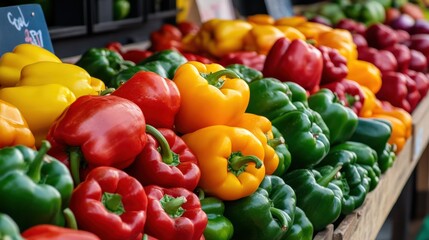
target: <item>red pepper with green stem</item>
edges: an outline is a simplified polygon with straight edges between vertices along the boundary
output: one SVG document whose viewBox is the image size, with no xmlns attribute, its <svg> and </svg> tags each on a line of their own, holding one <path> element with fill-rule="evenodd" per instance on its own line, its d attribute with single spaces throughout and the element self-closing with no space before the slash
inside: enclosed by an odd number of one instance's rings
<svg viewBox="0 0 429 240">
<path fill-rule="evenodd" d="M 320 87 L 329 89 L 336 94 L 339 99 L 345 106 L 350 108 L 358 115 L 363 105 L 365 98 L 364 92 L 358 83 L 354 81 L 346 79 L 337 82 L 329 83 Z"/>
<path fill-rule="evenodd" d="M 243 51 L 239 52 L 235 52 L 229 53 L 225 55 L 218 61 L 221 65 L 225 67 L 230 65 L 233 64 L 241 64 L 259 71 L 262 71 L 263 69 L 266 58 L 266 56 L 255 51 Z"/>
</svg>

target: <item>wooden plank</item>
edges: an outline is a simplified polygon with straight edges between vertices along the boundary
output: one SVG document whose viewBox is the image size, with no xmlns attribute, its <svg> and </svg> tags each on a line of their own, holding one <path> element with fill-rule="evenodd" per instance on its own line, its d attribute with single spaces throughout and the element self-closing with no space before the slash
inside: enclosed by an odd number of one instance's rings
<svg viewBox="0 0 429 240">
<path fill-rule="evenodd" d="M 420 102 L 418 106 L 412 115 L 413 121 L 413 153 L 412 160 L 415 161 L 419 160 L 429 141 L 429 128 L 426 126 L 429 121 L 429 111 L 427 111 L 429 108 L 429 97 L 425 97 L 425 99 L 421 102 Z"/>
<path fill-rule="evenodd" d="M 315 236 L 313 240 L 332 240 L 333 238 L 334 229 L 334 225 L 333 224 L 329 224 L 325 229 L 324 231 L 318 232 L 316 236 Z"/>
<path fill-rule="evenodd" d="M 333 234 L 333 240 L 337 240 L 350 239 L 351 237 L 354 233 L 357 227 L 360 216 L 360 213 L 357 211 L 354 212 L 346 216 L 341 223 L 335 230 Z M 367 205 L 367 202 L 363 203 Z"/>
</svg>

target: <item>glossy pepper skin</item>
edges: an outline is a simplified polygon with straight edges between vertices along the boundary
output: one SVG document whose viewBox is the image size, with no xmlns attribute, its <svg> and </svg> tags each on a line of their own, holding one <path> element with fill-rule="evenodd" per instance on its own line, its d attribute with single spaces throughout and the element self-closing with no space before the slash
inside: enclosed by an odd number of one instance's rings
<svg viewBox="0 0 429 240">
<path fill-rule="evenodd" d="M 202 210 L 207 214 L 208 222 L 206 227 L 204 230 L 204 236 L 205 240 L 228 240 L 232 238 L 234 231 L 234 227 L 230 220 L 224 216 L 225 206 L 223 201 L 215 197 L 208 197 L 204 196 L 204 192 L 200 190 L 199 193 L 199 198 L 201 205 Z"/>
<path fill-rule="evenodd" d="M 359 55 L 358 59 L 361 60 L 369 62 L 373 64 L 383 73 L 391 71 L 397 71 L 398 65 L 398 63 L 394 55 L 390 51 L 384 50 L 378 50 L 374 48 L 368 47 L 363 47 L 359 48 Z"/>
<path fill-rule="evenodd" d="M 183 55 L 176 51 L 172 50 L 164 50 L 155 53 L 138 64 L 139 66 L 143 66 L 149 68 L 153 68 L 152 64 L 153 65 L 157 66 L 159 64 L 165 71 L 167 75 L 165 77 L 171 80 L 172 80 L 178 67 L 188 61 Z M 161 75 L 162 76 L 163 75 L 157 72 L 156 70 L 155 72 Z"/>
<path fill-rule="evenodd" d="M 313 226 L 312 224 L 303 211 L 297 206 L 295 209 L 295 214 L 294 221 L 292 227 L 288 230 L 283 239 L 292 240 L 299 240 L 312 239 L 313 237 Z"/>
<path fill-rule="evenodd" d="M 406 75 L 409 77 L 415 82 L 417 90 L 419 91 L 420 95 L 422 98 L 426 96 L 429 90 L 429 77 L 424 73 L 411 70 L 407 70 Z"/>
<path fill-rule="evenodd" d="M 224 200 L 235 200 L 249 195 L 255 192 L 265 175 L 265 167 L 262 161 L 264 157 L 264 149 L 260 141 L 249 131 L 245 129 L 236 127 L 230 127 L 222 125 L 216 125 L 201 129 L 183 136 L 182 138 L 191 150 L 197 157 L 201 173 L 199 185 L 206 193 Z"/>
<path fill-rule="evenodd" d="M 260 54 L 255 51 L 241 51 L 237 52 L 232 52 L 225 55 L 221 57 L 218 63 L 226 67 L 226 66 L 234 64 L 241 64 L 259 71 L 263 70 L 264 63 L 266 59 L 266 55 Z"/>
<path fill-rule="evenodd" d="M 321 86 L 321 88 L 326 88 L 330 90 L 337 95 L 339 101 L 345 106 L 351 109 L 354 113 L 358 115 L 360 113 L 366 99 L 365 96 L 364 91 L 360 85 L 356 82 L 351 80 L 346 79 L 342 79 L 341 81 L 331 83 Z"/>
<path fill-rule="evenodd" d="M 319 113 L 326 124 L 329 130 L 329 140 L 332 145 L 343 142 L 349 139 L 353 133 L 357 126 L 358 122 L 358 117 L 351 109 L 346 107 L 340 102 L 338 98 L 331 90 L 327 89 L 322 89 L 317 92 L 309 97 L 308 100 L 309 107 Z"/>
<path fill-rule="evenodd" d="M 255 51 L 261 54 L 266 55 L 277 39 L 281 38 L 286 36 L 279 29 L 274 26 L 270 25 L 261 25 L 256 24 L 252 28 L 244 38 L 243 42 L 244 46 L 244 50 L 249 51 Z"/>
<path fill-rule="evenodd" d="M 329 47 L 323 46 L 319 46 L 318 48 L 322 55 L 323 63 L 323 67 L 321 80 L 320 84 L 325 84 L 333 82 L 337 82 L 345 78 L 348 73 L 347 62 L 346 58 L 339 53 L 338 50 Z"/>
<path fill-rule="evenodd" d="M 7 102 L 0 100 L 0 127 L 2 135 L 0 142 L 0 149 L 7 146 L 24 145 L 31 148 L 35 148 L 35 140 L 33 135 L 28 126 L 26 121 L 21 113 L 18 108 Z"/>
<path fill-rule="evenodd" d="M 250 83 L 254 81 L 259 80 L 263 78 L 263 73 L 253 68 L 249 67 L 245 65 L 239 64 L 231 64 L 224 67 L 227 69 L 233 70 L 240 78 L 244 80 L 248 83 Z"/>
<path fill-rule="evenodd" d="M 166 128 L 173 129 L 173 127 L 175 116 L 179 110 L 180 106 L 180 93 L 175 83 L 168 79 L 163 78 L 155 73 L 143 71 L 139 71 L 112 93 L 112 95 L 121 97 L 130 100 L 139 106 L 143 113 L 147 124 L 151 125 L 157 128 Z"/>
<path fill-rule="evenodd" d="M 354 81 L 358 83 L 362 86 L 364 86 L 371 90 L 372 93 L 377 93 L 380 89 L 382 85 L 382 81 L 381 74 L 380 70 L 372 63 L 360 60 L 354 60 L 352 61 L 348 61 L 349 72 L 346 78 Z"/>
<path fill-rule="evenodd" d="M 323 67 L 323 62 L 322 55 L 319 50 L 304 41 L 299 39 L 290 41 L 285 38 L 279 38 L 274 44 L 268 53 L 264 66 L 263 73 L 265 77 L 272 77 L 277 78 L 283 82 L 288 81 L 296 82 L 307 90 L 309 91 L 316 87 L 320 83 Z"/>
<path fill-rule="evenodd" d="M 324 46 L 332 48 L 337 50 L 340 54 L 346 58 L 347 62 L 357 59 L 358 54 L 357 53 L 357 48 L 354 42 L 353 43 L 353 38 L 350 32 L 346 30 L 340 29 L 335 28 L 328 31 L 321 32 L 318 36 L 317 41 L 317 46 Z"/>
<path fill-rule="evenodd" d="M 49 239 L 54 240 L 71 240 L 75 239 L 90 240 L 99 240 L 101 239 L 94 234 L 86 231 L 66 228 L 51 225 L 47 225 L 43 224 L 44 225 L 38 225 L 31 228 L 22 233 L 22 236 L 27 240 Z"/>
<path fill-rule="evenodd" d="M 357 127 L 353 133 L 349 140 L 351 141 L 364 143 L 369 146 L 377 152 L 377 155 L 381 155 L 385 149 L 386 145 L 387 144 L 392 132 L 391 124 L 387 121 L 380 118 L 379 119 L 375 118 L 359 118 L 358 121 Z"/>
<path fill-rule="evenodd" d="M 125 61 L 120 54 L 114 51 L 104 48 L 90 48 L 85 52 L 75 64 L 83 68 L 92 76 L 98 78 L 104 82 L 107 87 L 111 87 L 111 81 L 118 72 L 134 65 L 135 64 L 129 61 Z"/>
<path fill-rule="evenodd" d="M 323 176 L 315 170 L 303 169 L 297 169 L 287 174 L 283 178 L 285 183 L 292 187 L 295 192 L 297 201 L 296 205 L 303 210 L 313 226 L 315 231 L 321 230 L 334 221 L 341 215 L 341 206 L 343 194 L 340 188 L 331 182 L 331 181 L 341 168 L 340 165 L 327 174 Z"/>
<path fill-rule="evenodd" d="M 156 185 L 167 188 L 180 187 L 193 191 L 196 187 L 199 181 L 201 174 L 198 165 L 198 161 L 196 157 L 190 150 L 182 139 L 178 136 L 170 129 L 162 128 L 158 129 L 146 124 L 146 132 L 148 135 L 148 141 L 143 149 L 136 158 L 132 164 L 127 170 L 128 173 L 138 179 L 143 186 L 150 185 Z"/>
<path fill-rule="evenodd" d="M 20 234 L 19 228 L 18 227 L 11 217 L 6 214 L 0 213 L 0 237 L 3 239 L 17 240 L 21 240 L 23 239 Z"/>
<path fill-rule="evenodd" d="M 245 81 L 241 79 L 232 70 L 225 70 L 220 64 L 210 64 L 206 65 L 198 62 L 189 62 L 179 67 L 173 80 L 176 84 L 179 90 L 181 98 L 181 105 L 175 120 L 175 126 L 177 131 L 184 134 L 195 131 L 208 126 L 220 124 L 229 124 L 237 121 L 245 111 L 249 101 L 249 88 Z"/>
<path fill-rule="evenodd" d="M 273 175 L 280 176 L 282 176 L 289 168 L 291 164 L 292 158 L 284 139 L 282 135 L 278 129 L 276 127 L 272 126 L 273 139 L 269 140 L 268 143 L 272 147 L 274 148 L 279 158 L 279 162 L 278 166 L 274 172 Z"/>
<path fill-rule="evenodd" d="M 182 48 L 181 39 L 182 41 L 183 36 L 180 30 L 175 26 L 171 24 L 164 24 L 156 31 L 154 31 L 150 33 L 150 37 L 151 45 L 150 49 L 155 52 L 161 51 L 169 49 L 173 49 L 179 52 Z"/>
<path fill-rule="evenodd" d="M 75 215 L 77 223 L 80 229 L 92 232 L 102 239 L 127 239 L 134 240 L 144 228 L 147 215 L 148 200 L 144 189 L 138 181 L 121 170 L 111 167 L 97 167 L 90 171 L 85 180 L 74 189 L 70 202 L 70 208 Z M 112 231 L 106 231 L 107 228 Z"/>
<path fill-rule="evenodd" d="M 151 236 L 160 239 L 171 240 L 175 239 L 194 240 L 199 240 L 203 234 L 205 228 L 206 228 L 208 220 L 206 213 L 202 209 L 198 196 L 192 192 L 183 188 L 164 188 L 154 185 L 149 185 L 144 188 L 148 197 L 148 204 L 147 219 L 144 231 Z"/>
<path fill-rule="evenodd" d="M 63 209 L 67 208 L 73 189 L 73 184 L 72 179 L 68 170 L 62 163 L 46 154 L 50 146 L 49 142 L 43 141 L 41 146 L 38 152 L 25 146 L 6 147 L 0 150 L 1 167 L 0 168 L 0 192 L 2 196 L 2 203 L 0 206 L 0 212 L 7 214 L 14 220 L 22 231 L 39 224 L 52 224 L 60 226 L 64 225 Z"/>
<path fill-rule="evenodd" d="M 97 166 L 112 166 L 121 169 L 130 165 L 141 151 L 146 143 L 147 138 L 145 133 L 146 125 L 144 117 L 142 112 L 138 106 L 129 100 L 111 95 L 106 96 L 82 96 L 76 101 L 54 122 L 49 131 L 47 138 L 52 143 L 51 155 L 56 157 L 65 164 L 70 167 L 76 185 L 80 182 L 79 173 L 79 165 L 82 157 L 86 162 L 86 170 L 90 169 Z"/>
<path fill-rule="evenodd" d="M 153 61 L 155 62 L 150 62 L 146 64 L 143 66 L 138 65 L 129 67 L 129 68 L 122 70 L 115 75 L 110 84 L 110 87 L 114 88 L 118 88 L 123 84 L 134 76 L 137 72 L 142 71 L 146 71 L 155 73 L 164 78 L 167 78 L 167 73 L 163 66 L 162 66 L 160 62 L 159 62 Z"/>
<path fill-rule="evenodd" d="M 398 65 L 397 66 L 397 71 L 405 73 L 408 72 L 409 66 L 411 59 L 411 53 L 410 49 L 406 46 L 402 44 L 396 44 L 394 45 L 384 49 L 392 53 L 395 57 Z"/>
<path fill-rule="evenodd" d="M 266 176 L 259 187 L 256 192 L 249 196 L 233 201 L 225 202 L 225 216 L 234 224 L 234 239 L 283 239 L 284 236 L 292 226 L 295 212 L 296 197 L 294 192 L 290 186 L 286 185 L 282 178 L 276 176 Z"/>
<path fill-rule="evenodd" d="M 38 62 L 44 61 L 48 61 L 60 63 L 61 61 L 59 58 L 49 51 L 41 47 L 35 45 L 29 44 L 18 44 L 12 52 L 8 52 L 3 54 L 0 59 L 0 87 L 11 87 L 16 85 L 20 78 L 22 68 L 27 65 Z"/>
<path fill-rule="evenodd" d="M 377 49 L 383 49 L 391 47 L 398 43 L 398 39 L 394 29 L 393 29 L 389 26 L 381 23 L 377 23 L 368 27 L 365 32 L 365 37 L 369 45 L 370 46 Z"/>
</svg>

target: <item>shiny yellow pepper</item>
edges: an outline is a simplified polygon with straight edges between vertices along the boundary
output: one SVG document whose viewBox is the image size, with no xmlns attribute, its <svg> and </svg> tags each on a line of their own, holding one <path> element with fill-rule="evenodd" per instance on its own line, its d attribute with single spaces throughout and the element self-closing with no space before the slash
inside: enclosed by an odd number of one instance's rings
<svg viewBox="0 0 429 240">
<path fill-rule="evenodd" d="M 302 23 L 292 27 L 294 27 L 304 35 L 308 40 L 312 39 L 313 40 L 317 43 L 320 35 L 321 34 L 325 32 L 331 31 L 333 29 L 330 27 L 319 23 L 311 22 L 304 22 Z"/>
<path fill-rule="evenodd" d="M 246 20 L 250 23 L 262 25 L 273 25 L 275 21 L 275 19 L 271 16 L 267 14 L 255 14 L 247 17 Z"/>
<path fill-rule="evenodd" d="M 271 48 L 275 41 L 280 38 L 285 37 L 285 34 L 277 28 L 273 26 L 269 25 L 254 25 L 253 27 L 243 39 L 244 43 L 244 50 L 249 51 L 257 51 L 258 53 L 266 55 Z"/>
<path fill-rule="evenodd" d="M 382 83 L 381 73 L 379 69 L 372 63 L 360 60 L 352 60 L 347 62 L 348 70 L 349 68 L 348 74 L 345 78 L 355 81 L 361 85 L 366 87 L 375 94 L 380 90 Z"/>
<path fill-rule="evenodd" d="M 45 84 L 47 85 L 33 86 L 27 86 L 11 87 L 0 89 L 0 99 L 9 102 L 18 108 L 26 120 L 32 133 L 34 134 L 36 142 L 36 147 L 39 147 L 41 142 L 46 136 L 51 125 L 71 103 L 75 101 L 75 95 L 67 87 L 57 84 Z"/>
<path fill-rule="evenodd" d="M 8 146 L 23 145 L 31 148 L 35 148 L 35 140 L 33 135 L 29 128 L 27 123 L 18 108 L 7 102 L 0 100 L 0 148 Z"/>
<path fill-rule="evenodd" d="M 198 159 L 201 175 L 199 186 L 207 193 L 223 200 L 236 200 L 250 195 L 255 192 L 265 175 L 265 168 L 263 163 L 260 159 L 264 158 L 264 150 L 262 145 L 258 139 L 250 132 L 246 129 L 221 125 L 216 125 L 201 129 L 181 137 Z"/>
<path fill-rule="evenodd" d="M 289 17 L 284 17 L 280 18 L 275 21 L 274 25 L 281 26 L 289 26 L 294 27 L 306 22 L 307 22 L 307 18 L 303 16 L 287 16 Z"/>
<path fill-rule="evenodd" d="M 70 89 L 74 94 L 76 98 L 86 95 L 96 95 L 105 89 L 104 83 L 99 79 L 91 77 L 86 70 L 76 65 L 66 63 L 46 62 L 40 62 L 28 65 L 23 68 L 21 74 L 21 78 L 17 84 L 17 86 L 35 86 L 56 83 L 64 86 Z"/>
<path fill-rule="evenodd" d="M 306 37 L 300 31 L 293 27 L 287 26 L 274 26 L 278 29 L 282 32 L 283 32 L 284 36 L 288 39 L 292 41 L 293 40 L 297 39 L 306 40 Z"/>
<path fill-rule="evenodd" d="M 317 42 L 319 46 L 320 45 L 330 47 L 338 50 L 341 55 L 345 57 L 349 61 L 356 60 L 358 56 L 357 48 L 354 42 L 351 34 L 348 30 L 340 29 L 333 29 L 329 31 L 321 32 L 318 36 Z"/>
<path fill-rule="evenodd" d="M 35 45 L 29 44 L 20 44 L 14 48 L 13 52 L 8 52 L 2 55 L 0 59 L 0 87 L 8 87 L 15 86 L 18 81 L 19 81 L 22 68 L 25 66 L 33 63 L 42 61 L 61 62 L 61 60 L 55 55 L 49 51 L 41 47 Z"/>
<path fill-rule="evenodd" d="M 175 122 L 176 130 L 183 134 L 195 131 L 199 129 L 213 125 L 228 125 L 239 120 L 246 110 L 250 96 L 249 88 L 245 81 L 239 78 L 233 71 L 225 69 L 219 64 L 205 64 L 194 61 L 190 61 L 180 66 L 177 70 L 173 79 L 180 92 L 181 98 L 181 105 L 176 117 Z"/>
</svg>

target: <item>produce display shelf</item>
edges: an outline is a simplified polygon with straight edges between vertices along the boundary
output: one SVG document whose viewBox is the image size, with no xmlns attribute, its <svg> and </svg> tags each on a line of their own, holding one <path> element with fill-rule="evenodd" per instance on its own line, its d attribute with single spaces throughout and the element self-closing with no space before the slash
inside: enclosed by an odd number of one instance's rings
<svg viewBox="0 0 429 240">
<path fill-rule="evenodd" d="M 68 37 L 72 37 L 79 36 L 87 34 L 87 27 L 84 25 L 79 25 L 77 26 L 68 26 L 64 27 L 60 26 L 51 27 L 49 28 L 49 32 L 51 39 L 56 39 Z"/>
<path fill-rule="evenodd" d="M 154 13 L 149 13 L 147 17 L 148 22 L 149 21 L 151 20 L 162 19 L 167 18 L 174 17 L 178 14 L 179 10 L 178 9 L 174 9 L 172 10 L 162 11 Z"/>
</svg>

